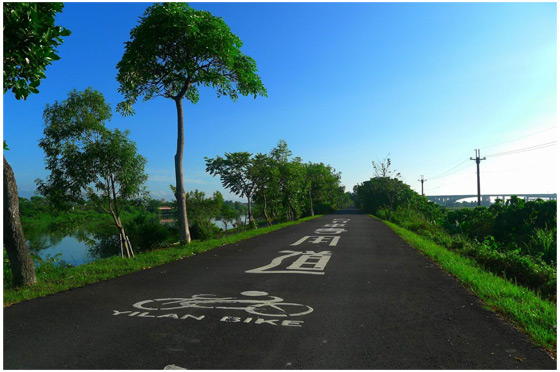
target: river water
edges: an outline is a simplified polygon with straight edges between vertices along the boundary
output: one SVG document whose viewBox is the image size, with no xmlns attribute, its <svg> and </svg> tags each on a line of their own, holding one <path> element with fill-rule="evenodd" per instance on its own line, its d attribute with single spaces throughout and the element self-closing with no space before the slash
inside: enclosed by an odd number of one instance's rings
<svg viewBox="0 0 560 372">
<path fill-rule="evenodd" d="M 51 258 L 56 258 L 58 262 L 62 261 L 73 266 L 77 266 L 94 261 L 102 257 L 96 251 L 100 241 L 94 237 L 100 232 L 95 226 L 51 227 L 24 226 L 24 230 L 27 240 L 28 245 L 32 253 L 44 260 Z M 159 223 L 173 223 L 174 219 L 163 217 Z M 224 224 L 220 221 L 211 221 L 221 229 L 225 229 Z"/>
<path fill-rule="evenodd" d="M 93 261 L 98 258 L 92 255 L 89 250 L 90 247 L 84 242 L 73 236 L 66 236 L 54 244 L 49 246 L 48 248 L 41 249 L 36 251 L 38 256 L 42 259 L 53 258 L 59 254 L 61 255 L 56 260 L 62 260 L 66 263 L 70 264 L 73 266 L 78 266 Z M 48 238 L 47 234 L 44 238 Z"/>
</svg>

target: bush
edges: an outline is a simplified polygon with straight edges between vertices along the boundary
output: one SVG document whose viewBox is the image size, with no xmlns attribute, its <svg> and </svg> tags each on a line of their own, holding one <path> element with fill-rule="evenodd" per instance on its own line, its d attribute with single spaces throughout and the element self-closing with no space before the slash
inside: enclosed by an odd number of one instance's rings
<svg viewBox="0 0 560 372">
<path fill-rule="evenodd" d="M 487 270 L 499 275 L 501 275 L 520 284 L 540 292 L 543 297 L 548 298 L 555 297 L 557 277 L 556 269 L 546 265 L 543 261 L 527 255 L 523 255 L 520 250 L 508 250 L 504 252 L 500 252 L 500 248 L 493 238 L 488 238 L 481 244 L 474 245 L 469 249 L 464 251 L 466 255 L 473 258 Z"/>
<path fill-rule="evenodd" d="M 221 231 L 221 229 L 213 223 L 210 223 L 210 230 L 206 227 L 202 227 L 202 226 L 195 222 L 189 227 L 191 239 L 202 240 L 202 241 L 211 239 L 218 235 Z"/>
<path fill-rule="evenodd" d="M 173 225 L 165 225 L 160 223 L 158 217 L 151 214 L 144 213 L 136 216 L 130 221 L 125 224 L 125 230 L 129 238 L 134 249 L 138 252 L 145 251 L 160 247 L 166 244 L 179 241 L 179 235 L 178 228 Z"/>
<path fill-rule="evenodd" d="M 555 264 L 557 255 L 557 230 L 555 226 L 553 229 L 536 229 L 534 233 L 531 237 L 529 243 L 525 245 L 527 253 L 530 255 L 541 259 L 550 265 Z"/>
</svg>

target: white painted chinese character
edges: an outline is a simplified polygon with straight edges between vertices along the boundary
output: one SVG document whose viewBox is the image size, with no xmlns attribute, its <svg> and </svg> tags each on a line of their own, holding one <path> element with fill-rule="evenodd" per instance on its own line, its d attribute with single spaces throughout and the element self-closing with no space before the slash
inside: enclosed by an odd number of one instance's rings
<svg viewBox="0 0 560 372">
<path fill-rule="evenodd" d="M 324 269 L 331 256 L 331 251 L 323 251 L 319 252 L 309 251 L 300 252 L 296 251 L 285 250 L 278 252 L 286 254 L 272 260 L 270 264 L 262 267 L 246 271 L 246 273 L 262 273 L 301 274 L 324 275 Z M 285 259 L 296 256 L 300 256 L 290 265 L 283 270 L 269 270 L 279 266 Z"/>
<path fill-rule="evenodd" d="M 294 243 L 290 245 L 292 246 L 296 246 L 301 244 L 309 239 L 314 238 L 308 242 L 315 244 L 326 242 L 324 243 L 329 242 L 329 246 L 336 246 L 341 237 L 337 236 L 328 236 L 324 235 L 326 236 L 306 236 Z"/>
<path fill-rule="evenodd" d="M 344 232 L 348 231 L 342 228 L 320 228 L 314 231 L 317 234 L 339 234 L 343 232 Z"/>
</svg>

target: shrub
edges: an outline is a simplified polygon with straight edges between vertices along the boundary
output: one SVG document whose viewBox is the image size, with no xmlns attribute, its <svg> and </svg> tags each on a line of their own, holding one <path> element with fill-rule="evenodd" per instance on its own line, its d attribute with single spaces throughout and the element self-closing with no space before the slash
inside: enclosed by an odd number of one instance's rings
<svg viewBox="0 0 560 372">
<path fill-rule="evenodd" d="M 555 226 L 553 229 L 536 229 L 534 233 L 530 238 L 529 244 L 524 244 L 529 255 L 540 258 L 548 264 L 555 264 L 557 255 L 557 230 Z"/>
<path fill-rule="evenodd" d="M 480 244 L 474 244 L 463 251 L 463 254 L 472 258 L 487 270 L 537 291 L 545 298 L 555 297 L 557 277 L 556 269 L 547 265 L 541 260 L 528 255 L 523 255 L 519 249 L 500 251 L 500 246 L 492 236 Z"/>
<path fill-rule="evenodd" d="M 134 249 L 140 252 L 149 250 L 160 247 L 168 243 L 174 242 L 179 240 L 178 227 L 171 225 L 165 225 L 160 223 L 158 217 L 154 215 L 144 213 L 136 216 L 130 221 L 124 225 Z"/>
</svg>

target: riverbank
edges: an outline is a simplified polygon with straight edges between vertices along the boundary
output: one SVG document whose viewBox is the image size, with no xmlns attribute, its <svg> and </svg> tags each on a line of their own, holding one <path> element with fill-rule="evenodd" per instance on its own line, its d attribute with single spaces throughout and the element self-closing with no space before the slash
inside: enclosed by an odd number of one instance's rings
<svg viewBox="0 0 560 372">
<path fill-rule="evenodd" d="M 31 287 L 6 288 L 6 276 L 12 273 L 4 271 L 4 306 L 8 306 L 19 302 L 52 294 L 113 278 L 185 258 L 223 245 L 230 244 L 261 235 L 316 218 L 323 216 L 317 215 L 313 217 L 303 218 L 299 220 L 242 232 L 232 235 L 228 235 L 220 238 L 203 241 L 194 241 L 188 245 L 157 249 L 137 254 L 134 259 L 123 259 L 117 256 L 97 260 L 93 262 L 75 267 L 60 265 L 53 261 L 46 261 L 36 270 L 38 284 Z M 7 260 L 6 255 L 3 260 Z"/>
</svg>

